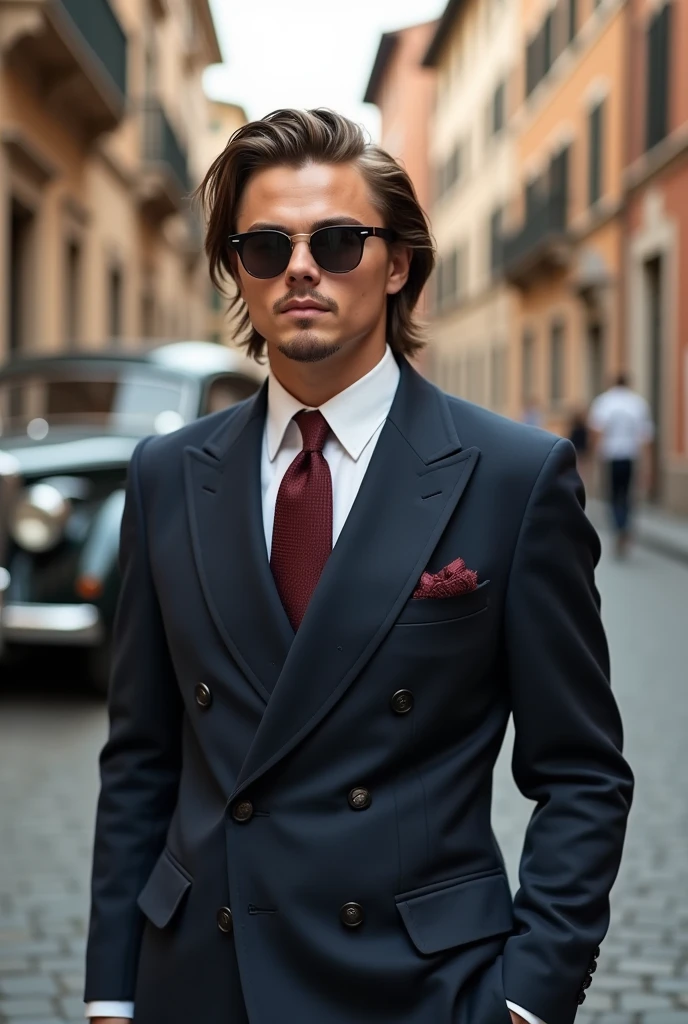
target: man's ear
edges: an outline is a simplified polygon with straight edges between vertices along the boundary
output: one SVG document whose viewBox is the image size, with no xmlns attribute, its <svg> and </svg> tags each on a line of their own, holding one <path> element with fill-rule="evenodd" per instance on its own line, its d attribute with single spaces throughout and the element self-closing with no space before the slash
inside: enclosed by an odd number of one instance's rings
<svg viewBox="0 0 688 1024">
<path fill-rule="evenodd" d="M 408 247 L 397 244 L 393 244 L 390 248 L 390 258 L 388 278 L 386 291 L 388 295 L 397 294 L 402 290 L 408 280 L 412 256 L 412 250 Z"/>
</svg>

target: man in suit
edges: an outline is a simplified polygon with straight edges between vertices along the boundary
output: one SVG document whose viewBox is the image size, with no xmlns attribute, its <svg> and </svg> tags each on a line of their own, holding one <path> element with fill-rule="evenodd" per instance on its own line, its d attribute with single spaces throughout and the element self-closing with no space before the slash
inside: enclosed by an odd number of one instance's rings
<svg viewBox="0 0 688 1024">
<path fill-rule="evenodd" d="M 87 971 L 87 1014 L 101 1022 L 133 1018 L 142 1024 L 571 1024 L 591 980 L 609 917 L 608 895 L 618 869 L 633 781 L 621 752 L 621 724 L 608 682 L 608 657 L 594 581 L 599 542 L 586 517 L 571 443 L 441 393 L 406 360 L 421 344 L 412 312 L 434 263 L 427 223 L 406 173 L 346 119 L 331 112 L 283 110 L 240 128 L 209 172 L 201 192 L 209 213 L 207 247 L 213 280 L 234 279 L 248 352 L 269 354 L 270 377 L 258 396 L 163 437 L 144 440 L 132 457 L 121 541 L 122 585 L 110 697 L 111 734 L 102 755 Z M 490 821 L 492 772 L 510 714 L 515 720 L 514 777 L 533 804 L 517 892 L 512 897 Z"/>
</svg>

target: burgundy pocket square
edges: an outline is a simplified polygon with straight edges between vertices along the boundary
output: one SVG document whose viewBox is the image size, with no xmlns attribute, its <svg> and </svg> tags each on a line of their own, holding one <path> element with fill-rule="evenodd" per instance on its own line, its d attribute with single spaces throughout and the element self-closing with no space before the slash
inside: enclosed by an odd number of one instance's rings
<svg viewBox="0 0 688 1024">
<path fill-rule="evenodd" d="M 435 574 L 424 571 L 413 595 L 413 599 L 440 598 L 453 597 L 476 590 L 478 586 L 478 573 L 467 568 L 463 559 L 458 558 Z"/>
</svg>

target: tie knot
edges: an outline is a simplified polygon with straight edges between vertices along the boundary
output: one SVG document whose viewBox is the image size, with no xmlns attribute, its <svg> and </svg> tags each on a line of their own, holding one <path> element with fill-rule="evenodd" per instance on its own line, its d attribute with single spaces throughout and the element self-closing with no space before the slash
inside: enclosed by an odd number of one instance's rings
<svg viewBox="0 0 688 1024">
<path fill-rule="evenodd" d="M 303 451 L 315 451 L 322 452 L 324 444 L 330 429 L 328 423 L 319 411 L 301 411 L 294 418 L 301 432 L 303 441 Z"/>
</svg>

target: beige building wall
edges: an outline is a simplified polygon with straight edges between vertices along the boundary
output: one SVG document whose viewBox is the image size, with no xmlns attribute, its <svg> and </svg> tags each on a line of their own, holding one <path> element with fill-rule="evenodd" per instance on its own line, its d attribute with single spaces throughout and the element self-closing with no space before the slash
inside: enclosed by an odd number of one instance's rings
<svg viewBox="0 0 688 1024">
<path fill-rule="evenodd" d="M 202 173 L 197 158 L 207 121 L 201 77 L 206 65 L 222 60 L 206 0 L 93 0 L 93 17 L 99 26 L 96 37 L 88 39 L 89 25 L 67 15 L 68 5 L 18 4 L 0 0 L 0 310 L 0 360 L 15 352 L 101 346 L 109 341 L 125 346 L 144 338 L 205 337 L 207 329 L 207 278 L 201 253 L 201 234 L 189 212 L 187 197 Z M 126 76 L 112 59 L 126 48 Z M 50 79 L 50 90 L 40 85 Z"/>
<path fill-rule="evenodd" d="M 206 114 L 206 128 L 200 151 L 204 174 L 220 154 L 235 131 L 247 121 L 246 114 L 242 106 L 209 99 Z M 231 282 L 227 282 L 224 295 L 216 292 L 208 279 L 207 284 L 207 325 L 206 336 L 212 341 L 230 346 L 234 345 L 234 328 L 228 309 L 231 296 L 236 292 Z"/>
<path fill-rule="evenodd" d="M 431 375 L 442 388 L 502 412 L 506 410 L 509 335 L 513 298 L 501 279 L 498 254 L 493 266 L 491 219 L 498 210 L 505 211 L 511 196 L 516 170 L 514 145 L 508 122 L 520 11 L 516 0 L 469 0 L 465 4 L 449 3 L 425 62 L 437 68 L 438 82 L 436 109 L 431 125 L 430 155 L 436 184 L 431 216 L 438 249 L 439 265 L 435 275 L 433 314 L 431 321 L 432 349 Z M 495 102 L 501 111 L 501 127 L 495 132 Z M 494 99 L 500 83 L 503 87 L 500 102 Z M 450 167 L 458 146 L 458 166 Z"/>
</svg>

